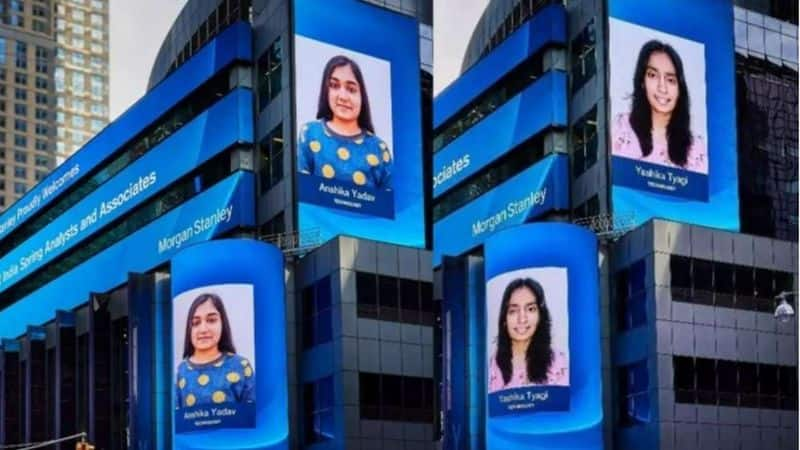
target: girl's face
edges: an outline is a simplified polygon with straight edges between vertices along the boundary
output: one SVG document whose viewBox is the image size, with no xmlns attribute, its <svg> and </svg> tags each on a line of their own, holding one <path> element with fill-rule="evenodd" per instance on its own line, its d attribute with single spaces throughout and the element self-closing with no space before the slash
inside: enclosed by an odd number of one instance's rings
<svg viewBox="0 0 800 450">
<path fill-rule="evenodd" d="M 512 341 L 529 341 L 532 337 L 538 325 L 540 315 L 538 306 L 534 294 L 526 286 L 513 291 L 510 297 L 506 317 L 506 324 L 508 333 Z"/>
<path fill-rule="evenodd" d="M 650 55 L 645 73 L 644 82 L 647 98 L 653 112 L 657 112 L 663 114 L 671 114 L 675 107 L 680 94 L 679 90 L 678 79 L 675 67 L 670 57 L 665 52 L 654 52 Z"/>
<path fill-rule="evenodd" d="M 328 81 L 328 99 L 330 108 L 333 113 L 334 118 L 344 122 L 350 122 L 357 121 L 360 114 L 362 101 L 361 88 L 350 65 L 346 64 L 334 69 Z"/>
<path fill-rule="evenodd" d="M 221 338 L 222 330 L 222 323 L 221 316 L 211 300 L 207 300 L 198 306 L 191 319 L 191 341 L 196 351 L 207 351 L 217 349 Z"/>
</svg>

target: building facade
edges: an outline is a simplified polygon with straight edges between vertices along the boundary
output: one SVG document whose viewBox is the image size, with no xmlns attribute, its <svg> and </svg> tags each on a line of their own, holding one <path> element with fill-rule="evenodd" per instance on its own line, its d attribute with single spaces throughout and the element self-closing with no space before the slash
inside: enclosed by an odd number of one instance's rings
<svg viewBox="0 0 800 450">
<path fill-rule="evenodd" d="M 71 2 L 56 2 L 54 14 L 55 34 L 57 48 L 54 63 L 56 142 L 56 165 L 60 165 L 92 137 L 105 127 L 109 120 L 109 2 L 100 0 Z"/>
<path fill-rule="evenodd" d="M 485 292 L 485 242 L 501 230 L 532 222 L 569 221 L 595 230 L 599 240 L 599 296 L 603 422 L 605 448 L 796 448 L 797 321 L 783 324 L 771 315 L 784 295 L 794 305 L 797 292 L 796 150 L 797 6 L 743 2 L 706 2 L 722 9 L 698 16 L 725 18 L 689 31 L 691 20 L 677 20 L 665 10 L 646 11 L 629 2 L 611 0 L 566 2 L 492 0 L 480 18 L 465 52 L 461 75 L 434 99 L 433 210 L 435 297 L 442 302 L 443 341 L 442 445 L 446 448 L 484 448 L 490 426 L 486 405 Z M 716 185 L 691 215 L 691 193 L 658 193 L 659 184 L 634 185 L 618 155 L 615 125 L 622 97 L 617 86 L 628 87 L 630 78 L 618 81 L 619 67 L 636 62 L 636 33 L 645 28 L 678 50 L 688 77 L 696 61 L 688 58 L 680 36 L 702 43 L 705 33 L 717 33 L 727 47 L 716 49 L 706 41 L 706 58 L 715 58 L 727 81 L 705 80 L 716 99 L 709 103 L 707 134 L 712 167 L 726 166 L 700 177 L 690 172 L 691 183 Z M 680 2 L 669 7 L 689 17 L 694 6 Z M 732 194 L 723 201 L 712 191 L 722 187 Z M 615 33 L 627 24 L 634 24 L 622 40 Z M 702 103 L 690 82 L 691 104 Z M 713 105 L 724 96 L 726 108 Z M 539 419 L 531 415 L 529 424 L 533 428 Z M 663 169 L 639 163 L 641 168 Z"/>
<path fill-rule="evenodd" d="M 338 48 L 363 64 L 365 75 L 389 68 L 387 80 L 396 109 L 393 140 L 381 129 L 381 94 L 369 84 L 376 131 L 384 141 L 403 149 L 394 155 L 382 147 L 381 158 L 396 159 L 395 173 L 407 172 L 418 186 L 417 206 L 397 196 L 394 215 L 363 228 L 336 228 L 359 215 L 342 215 L 327 226 L 310 226 L 299 193 L 295 137 L 301 125 L 295 118 L 297 64 L 292 60 L 303 39 L 314 38 L 319 49 L 337 40 L 300 33 L 304 17 L 315 18 L 305 1 L 188 1 L 165 39 L 154 64 L 147 94 L 17 202 L 3 215 L 3 305 L 0 309 L 3 344 L 0 359 L 0 443 L 38 442 L 83 431 L 98 448 L 170 448 L 184 437 L 172 427 L 174 352 L 162 344 L 170 339 L 171 259 L 184 247 L 212 239 L 244 237 L 267 241 L 285 253 L 285 299 L 286 315 L 286 372 L 271 374 L 264 382 L 286 381 L 288 388 L 288 435 L 277 438 L 277 448 L 349 449 L 354 448 L 433 448 L 438 399 L 434 381 L 435 332 L 438 314 L 433 301 L 431 257 L 422 205 L 422 147 L 423 117 L 431 112 L 431 8 L 429 2 L 367 2 L 339 0 L 330 4 L 404 37 L 396 42 L 361 49 L 358 43 L 337 42 Z M 72 133 L 71 100 L 65 100 L 67 136 Z M 79 68 L 64 68 L 67 92 Z M 85 77 L 86 103 L 92 98 L 90 75 Z M 71 18 L 81 7 L 69 5 L 62 13 Z M 66 286 L 80 286 L 63 295 L 53 294 Z M 369 53 L 383 60 L 370 65 Z M 414 239 L 399 239 L 412 229 Z M 408 188 L 395 183 L 397 193 Z M 280 412 L 268 411 L 280 420 Z"/>
<path fill-rule="evenodd" d="M 2 120 L 0 124 L 4 136 L 0 166 L 0 209 L 4 209 L 22 196 L 31 187 L 42 180 L 55 167 L 60 164 L 108 122 L 108 41 L 108 2 L 104 0 L 64 2 L 14 0 L 3 3 L 1 31 L 2 32 L 3 98 Z"/>
</svg>

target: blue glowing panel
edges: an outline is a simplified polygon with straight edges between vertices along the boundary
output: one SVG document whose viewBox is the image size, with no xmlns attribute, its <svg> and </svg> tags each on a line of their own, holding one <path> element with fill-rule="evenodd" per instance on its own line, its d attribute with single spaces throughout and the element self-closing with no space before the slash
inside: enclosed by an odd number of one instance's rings
<svg viewBox="0 0 800 450">
<path fill-rule="evenodd" d="M 461 75 L 436 96 L 434 108 L 434 122 L 433 127 L 437 128 L 522 62 L 530 56 L 551 44 L 567 45 L 567 15 L 564 6 L 553 4 L 541 9 L 528 21 L 522 25 L 487 55 Z"/>
<path fill-rule="evenodd" d="M 50 173 L 46 178 L 0 215 L 0 240 L 89 173 L 101 162 L 133 138 L 187 95 L 218 72 L 237 60 L 248 61 L 252 59 L 252 32 L 248 23 L 239 22 L 231 26 L 207 44 L 195 55 L 128 109 L 87 143 L 74 155 Z"/>
<path fill-rule="evenodd" d="M 632 214 L 637 224 L 656 217 L 734 231 L 739 229 L 734 59 L 733 6 L 730 2 L 707 0 L 698 1 L 682 0 L 644 5 L 636 0 L 610 0 L 609 5 L 609 147 L 612 175 L 612 208 L 616 215 Z"/>
<path fill-rule="evenodd" d="M 23 333 L 27 324 L 42 324 L 52 320 L 56 310 L 68 310 L 88 301 L 92 292 L 105 292 L 128 281 L 128 272 L 146 272 L 165 262 L 181 248 L 198 242 L 202 242 L 241 226 L 251 226 L 255 225 L 254 196 L 254 176 L 248 172 L 239 172 L 222 181 L 124 239 L 103 251 L 8 307 L 0 311 L 0 338 L 14 338 Z"/>
<path fill-rule="evenodd" d="M 438 266 L 443 255 L 459 255 L 481 244 L 494 232 L 530 221 L 550 211 L 568 209 L 568 158 L 564 155 L 550 155 L 532 166 L 436 222 L 433 229 L 434 247 L 433 264 Z"/>
<path fill-rule="evenodd" d="M 300 231 L 318 231 L 323 241 L 341 234 L 410 246 L 425 246 L 422 173 L 421 110 L 419 63 L 418 24 L 412 18 L 357 0 L 334 0 L 322 2 L 295 0 L 295 59 L 302 62 L 303 70 L 295 71 L 295 81 L 298 224 Z"/>
<path fill-rule="evenodd" d="M 462 135 L 434 154 L 433 169 L 433 194 L 435 198 L 483 168 L 488 164 L 548 127 L 567 125 L 566 103 L 567 81 L 566 73 L 559 71 L 552 71 L 547 73 L 523 91 L 469 129 Z"/>
<path fill-rule="evenodd" d="M 179 449 L 288 449 L 288 398 L 284 288 L 284 256 L 276 247 L 253 240 L 233 239 L 206 242 L 183 249 L 172 260 L 174 378 L 171 388 L 174 392 L 174 448 Z"/>
<path fill-rule="evenodd" d="M 252 117 L 252 92 L 245 89 L 237 89 L 218 102 L 90 194 L 27 240 L 0 259 L 0 292 L 6 290 L 16 282 L 59 256 L 92 234 L 106 226 L 215 155 L 239 142 L 253 142 Z"/>
<path fill-rule="evenodd" d="M 600 340 L 597 243 L 595 235 L 583 228 L 563 223 L 538 223 L 522 225 L 496 233 L 485 242 L 486 308 L 485 312 L 486 366 L 486 448 L 491 450 L 538 449 L 601 449 L 603 445 Z"/>
</svg>

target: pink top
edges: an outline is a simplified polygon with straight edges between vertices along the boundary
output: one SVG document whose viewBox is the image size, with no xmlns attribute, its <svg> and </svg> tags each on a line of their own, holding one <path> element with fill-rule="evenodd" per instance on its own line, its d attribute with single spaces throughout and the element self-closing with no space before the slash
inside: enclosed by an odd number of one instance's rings
<svg viewBox="0 0 800 450">
<path fill-rule="evenodd" d="M 508 384 L 505 384 L 500 370 L 496 362 L 496 356 L 493 354 L 490 360 L 489 375 L 489 393 L 505 389 L 529 386 L 554 385 L 557 386 L 569 386 L 569 368 L 568 357 L 562 352 L 558 351 L 554 351 L 551 365 L 547 375 L 547 381 L 544 383 L 534 383 L 529 381 L 527 377 L 527 367 L 512 367 L 512 377 Z"/>
<path fill-rule="evenodd" d="M 614 155 L 669 167 L 676 167 L 708 175 L 708 164 L 707 149 L 701 136 L 693 135 L 693 141 L 687 156 L 687 163 L 685 167 L 678 166 L 669 159 L 666 141 L 653 140 L 653 150 L 647 157 L 643 157 L 638 139 L 629 122 L 629 114 L 620 114 L 615 117 L 612 126 L 612 154 Z"/>
</svg>

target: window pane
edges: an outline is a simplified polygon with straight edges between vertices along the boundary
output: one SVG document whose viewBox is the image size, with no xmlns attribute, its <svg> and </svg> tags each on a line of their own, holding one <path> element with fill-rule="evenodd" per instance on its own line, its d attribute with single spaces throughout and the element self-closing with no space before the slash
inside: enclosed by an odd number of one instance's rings
<svg viewBox="0 0 800 450">
<path fill-rule="evenodd" d="M 400 294 L 401 322 L 414 324 L 419 323 L 420 308 L 419 301 L 420 294 L 419 289 L 419 282 L 415 280 L 401 279 L 399 281 Z"/>
<path fill-rule="evenodd" d="M 380 276 L 378 277 L 379 287 L 379 318 L 382 320 L 386 320 L 395 321 L 399 320 L 398 295 L 398 286 L 397 279 L 393 277 Z"/>
<path fill-rule="evenodd" d="M 377 318 L 377 284 L 376 275 L 370 273 L 356 272 L 356 290 L 358 314 L 359 317 L 373 318 Z"/>
<path fill-rule="evenodd" d="M 733 361 L 718 360 L 717 365 L 717 380 L 719 395 L 719 404 L 722 406 L 737 406 L 738 402 L 737 373 L 737 363 Z"/>
</svg>

